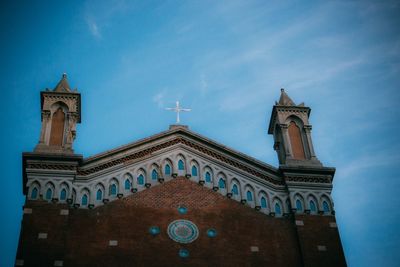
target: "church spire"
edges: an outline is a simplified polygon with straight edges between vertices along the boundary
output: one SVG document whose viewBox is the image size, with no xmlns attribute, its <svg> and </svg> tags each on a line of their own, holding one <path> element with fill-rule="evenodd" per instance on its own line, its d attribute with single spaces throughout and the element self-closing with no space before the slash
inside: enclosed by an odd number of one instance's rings
<svg viewBox="0 0 400 267">
<path fill-rule="evenodd" d="M 41 94 L 42 127 L 38 144 L 35 148 L 35 152 L 66 153 L 73 153 L 72 146 L 76 136 L 76 124 L 80 123 L 81 119 L 80 113 L 81 109 L 80 93 L 71 90 L 67 80 L 67 75 L 64 73 L 54 90 L 50 90 L 42 91 Z"/>
<path fill-rule="evenodd" d="M 289 165 L 293 166 L 298 165 L 309 165 L 320 166 L 322 165 L 316 157 L 313 146 L 311 136 L 311 130 L 312 128 L 309 122 L 309 117 L 311 109 L 303 104 L 296 105 L 290 97 L 286 93 L 284 89 L 281 89 L 281 95 L 279 101 L 275 103 L 272 112 L 269 126 L 268 133 L 273 135 L 275 143 L 273 148 L 277 151 L 279 161 L 281 165 Z"/>
<path fill-rule="evenodd" d="M 293 101 L 287 94 L 283 88 L 281 88 L 281 95 L 278 103 L 277 104 L 277 105 L 288 106 L 296 106 L 296 105 Z"/>
<path fill-rule="evenodd" d="M 71 92 L 71 89 L 67 80 L 67 74 L 65 73 L 63 73 L 62 77 L 58 84 L 56 86 L 53 91 L 56 92 Z"/>
</svg>

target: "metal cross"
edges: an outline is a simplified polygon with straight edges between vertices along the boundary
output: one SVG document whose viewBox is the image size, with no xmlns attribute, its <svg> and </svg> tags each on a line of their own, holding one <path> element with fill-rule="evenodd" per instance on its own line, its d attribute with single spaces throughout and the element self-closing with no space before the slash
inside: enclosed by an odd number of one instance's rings
<svg viewBox="0 0 400 267">
<path fill-rule="evenodd" d="M 187 111 L 185 112 L 191 111 L 191 109 L 181 108 L 179 105 L 179 101 L 176 101 L 176 107 L 172 108 L 166 108 L 166 110 L 171 110 L 177 113 L 176 123 L 179 124 L 180 122 L 180 117 L 179 113 L 183 111 Z"/>
</svg>

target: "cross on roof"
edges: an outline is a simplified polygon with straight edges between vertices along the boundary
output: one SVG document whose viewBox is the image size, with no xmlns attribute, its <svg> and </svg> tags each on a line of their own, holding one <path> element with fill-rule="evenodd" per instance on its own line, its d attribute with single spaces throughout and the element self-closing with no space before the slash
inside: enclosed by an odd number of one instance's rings
<svg viewBox="0 0 400 267">
<path fill-rule="evenodd" d="M 179 102 L 180 101 L 176 101 L 176 106 L 173 108 L 166 108 L 166 110 L 171 110 L 175 112 L 176 112 L 177 115 L 176 120 L 176 124 L 179 124 L 180 122 L 180 117 L 179 113 L 183 111 L 187 112 L 190 111 L 191 111 L 191 109 L 183 108 L 180 107 Z"/>
</svg>

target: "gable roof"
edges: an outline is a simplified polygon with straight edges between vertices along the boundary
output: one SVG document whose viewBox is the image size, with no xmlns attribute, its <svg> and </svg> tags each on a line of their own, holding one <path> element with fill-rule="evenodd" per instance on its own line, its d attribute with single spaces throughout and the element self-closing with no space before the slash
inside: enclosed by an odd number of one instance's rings
<svg viewBox="0 0 400 267">
<path fill-rule="evenodd" d="M 140 158 L 157 150 L 179 143 L 189 146 L 195 149 L 212 156 L 218 159 L 252 174 L 260 177 L 266 179 L 265 175 L 255 170 L 259 169 L 274 176 L 279 176 L 279 170 L 270 165 L 219 143 L 203 136 L 188 129 L 188 127 L 183 125 L 171 125 L 169 130 L 151 136 L 128 144 L 87 158 L 83 160 L 79 173 L 81 175 L 85 175 L 129 161 L 133 159 Z M 156 143 L 153 147 L 143 149 L 139 148 L 147 144 Z M 255 166 L 254 170 L 247 165 Z M 274 180 L 277 183 L 281 183 L 281 181 Z M 174 135 L 177 138 L 171 139 Z M 109 157 L 110 161 L 105 162 Z M 138 148 L 137 152 L 134 148 Z M 269 176 L 267 180 L 271 179 Z M 159 143 L 163 141 L 165 143 Z"/>
<path fill-rule="evenodd" d="M 278 105 L 289 106 L 296 106 L 296 105 L 293 101 L 287 94 L 283 88 L 281 90 L 281 95 L 279 100 Z"/>
<path fill-rule="evenodd" d="M 71 92 L 71 89 L 67 80 L 67 76 L 65 72 L 62 76 L 61 80 L 59 82 L 56 86 L 53 91 L 56 92 Z"/>
</svg>

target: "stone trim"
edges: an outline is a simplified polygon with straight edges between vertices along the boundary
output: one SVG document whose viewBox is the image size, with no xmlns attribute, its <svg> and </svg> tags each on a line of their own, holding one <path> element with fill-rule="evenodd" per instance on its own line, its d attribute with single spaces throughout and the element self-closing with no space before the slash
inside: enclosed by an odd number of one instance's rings
<svg viewBox="0 0 400 267">
<path fill-rule="evenodd" d="M 24 214 L 32 214 L 33 211 L 32 208 L 24 208 L 23 211 Z"/>
<path fill-rule="evenodd" d="M 54 266 L 60 267 L 63 266 L 63 261 L 61 260 L 55 260 L 54 262 Z"/>
<path fill-rule="evenodd" d="M 15 264 L 15 266 L 24 266 L 24 260 L 22 259 L 16 259 Z"/>
<path fill-rule="evenodd" d="M 259 247 L 257 246 L 251 246 L 250 249 L 251 252 L 259 252 Z"/>
<path fill-rule="evenodd" d="M 60 215 L 65 215 L 63 216 L 69 215 L 69 210 L 67 209 L 61 209 L 60 211 Z"/>
<path fill-rule="evenodd" d="M 116 240 L 109 240 L 109 246 L 118 246 L 118 241 Z"/>
<path fill-rule="evenodd" d="M 202 146 L 198 145 L 183 138 L 176 138 L 176 139 L 157 145 L 118 159 L 113 160 L 95 167 L 90 168 L 86 170 L 78 169 L 78 175 L 86 176 L 111 167 L 121 164 L 128 164 L 130 161 L 150 155 L 155 152 L 168 147 L 178 144 L 183 144 L 188 146 L 196 150 L 232 166 L 262 179 L 270 182 L 276 185 L 284 185 L 284 181 L 279 181 L 272 178 L 243 164 L 228 158 L 219 153 L 213 151 Z"/>
<path fill-rule="evenodd" d="M 48 235 L 47 233 L 39 233 L 38 235 L 38 239 L 47 239 Z"/>
<path fill-rule="evenodd" d="M 76 170 L 76 166 L 70 165 L 53 164 L 37 163 L 28 163 L 27 166 L 28 169 L 43 169 L 60 170 L 69 170 L 73 171 Z"/>
<path fill-rule="evenodd" d="M 331 182 L 331 180 L 329 178 L 320 176 L 321 177 L 306 177 L 290 176 L 286 176 L 285 179 L 288 182 L 302 182 L 319 183 L 326 183 L 330 184 Z"/>
<path fill-rule="evenodd" d="M 337 228 L 337 226 L 336 222 L 330 222 L 329 225 L 331 228 Z"/>
</svg>

